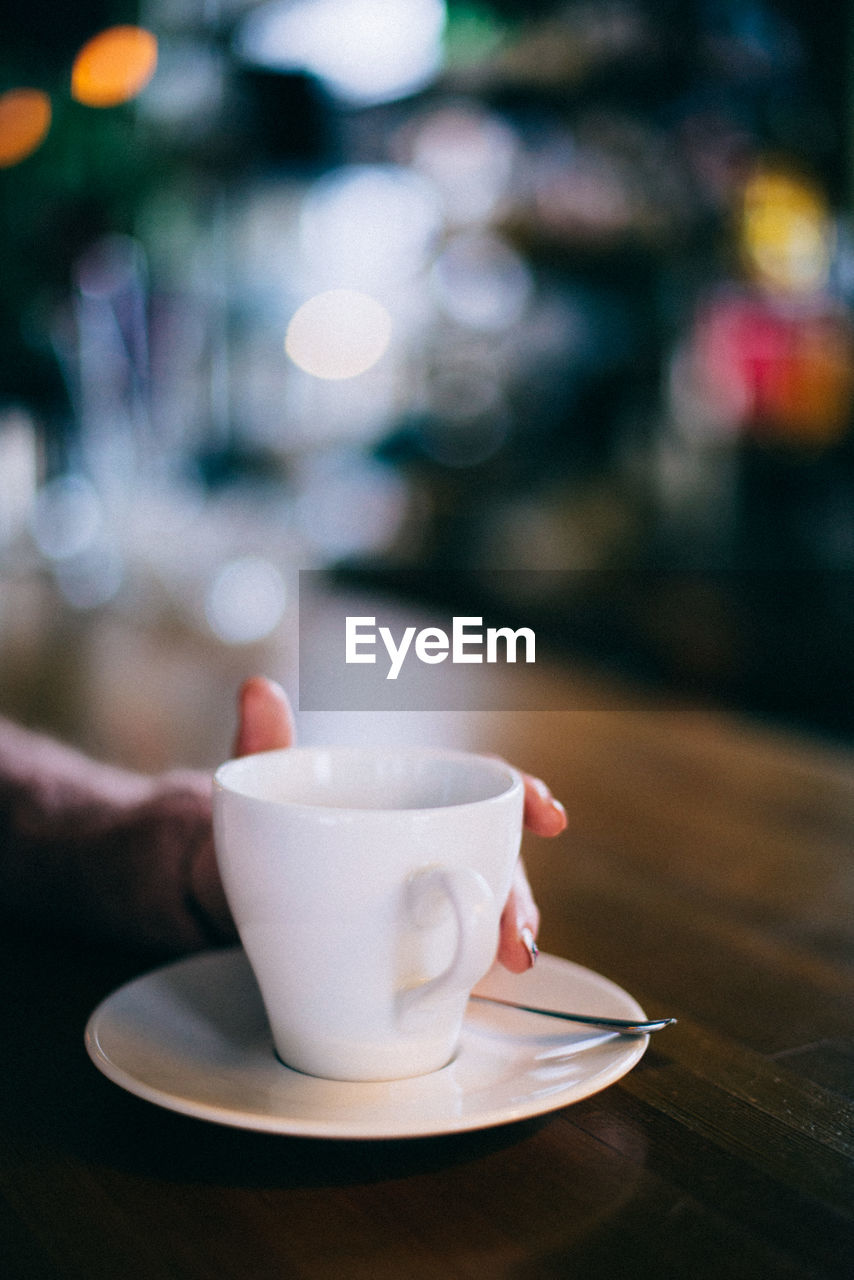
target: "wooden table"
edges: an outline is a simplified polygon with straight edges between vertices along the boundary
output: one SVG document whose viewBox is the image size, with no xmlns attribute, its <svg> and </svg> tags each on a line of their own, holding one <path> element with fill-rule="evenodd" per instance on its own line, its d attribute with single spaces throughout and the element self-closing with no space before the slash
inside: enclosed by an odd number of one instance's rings
<svg viewBox="0 0 854 1280">
<path fill-rule="evenodd" d="M 848 1276 L 854 1261 L 854 971 L 854 787 L 851 752 L 734 719 L 725 713 L 652 701 L 623 710 L 431 716 L 375 721 L 368 732 L 455 741 L 498 751 L 549 779 L 570 810 L 570 831 L 554 844 L 526 838 L 526 857 L 543 913 L 542 946 L 608 975 L 636 995 L 650 1014 L 676 1014 L 679 1024 L 653 1039 L 642 1062 L 622 1081 L 592 1098 L 544 1117 L 478 1132 L 405 1141 L 336 1142 L 257 1134 L 181 1117 L 131 1096 L 101 1077 L 85 1055 L 81 1033 L 90 1011 L 109 991 L 141 970 L 128 956 L 5 930 L 0 941 L 4 1073 L 0 1106 L 0 1270 L 8 1280 L 68 1277 L 83 1280 L 247 1280 L 472 1277 L 555 1278 L 676 1277 L 684 1279 Z M 148 697 L 174 707 L 174 687 L 197 689 L 197 706 L 178 744 L 198 740 L 197 764 L 226 752 L 229 715 L 221 690 L 242 663 L 287 666 L 272 652 L 221 658 L 188 644 L 188 683 L 148 681 Z M 104 724 L 123 724 L 115 687 L 99 691 L 79 635 L 90 712 L 76 721 L 81 739 L 104 741 Z M 152 733 L 106 745 L 150 763 Z M 34 698 L 39 684 L 17 649 L 18 695 Z M 332 735 L 341 725 L 308 717 L 303 726 L 308 739 Z M 558 687 L 576 673 L 554 667 L 541 676 Z M 17 709 L 9 683 L 3 709 Z M 96 640 L 102 660 L 110 637 Z M 108 716 L 98 697 L 113 699 Z"/>
</svg>

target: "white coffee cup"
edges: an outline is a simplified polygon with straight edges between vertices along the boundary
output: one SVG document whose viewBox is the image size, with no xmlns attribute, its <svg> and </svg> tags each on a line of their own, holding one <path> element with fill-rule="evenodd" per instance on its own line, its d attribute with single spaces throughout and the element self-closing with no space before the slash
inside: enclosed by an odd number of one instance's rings
<svg viewBox="0 0 854 1280">
<path fill-rule="evenodd" d="M 496 952 L 500 915 L 510 887 L 521 838 L 524 787 L 521 774 L 499 760 L 452 750 L 329 748 L 291 748 L 229 760 L 214 775 L 214 825 L 217 859 L 230 908 L 260 988 L 279 1057 L 288 1066 L 313 1075 L 342 1080 L 385 1080 L 424 1074 L 445 1066 L 455 1054 L 469 991 L 490 967 Z"/>
</svg>

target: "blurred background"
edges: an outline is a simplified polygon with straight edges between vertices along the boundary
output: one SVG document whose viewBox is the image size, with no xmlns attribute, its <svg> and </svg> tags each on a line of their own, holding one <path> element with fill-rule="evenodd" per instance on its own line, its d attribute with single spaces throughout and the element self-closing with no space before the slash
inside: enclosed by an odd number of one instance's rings
<svg viewBox="0 0 854 1280">
<path fill-rule="evenodd" d="M 215 670 L 235 675 L 294 645 L 297 570 L 326 570 L 334 583 L 444 602 L 531 626 L 554 648 L 650 683 L 842 739 L 854 737 L 854 436 L 854 114 L 851 7 L 836 0 L 185 0 L 88 0 L 3 2 L 0 98 L 0 706 L 72 727 L 97 671 L 107 686 L 90 742 L 156 765 L 161 724 L 147 713 L 147 690 L 156 683 L 175 719 Z"/>
</svg>

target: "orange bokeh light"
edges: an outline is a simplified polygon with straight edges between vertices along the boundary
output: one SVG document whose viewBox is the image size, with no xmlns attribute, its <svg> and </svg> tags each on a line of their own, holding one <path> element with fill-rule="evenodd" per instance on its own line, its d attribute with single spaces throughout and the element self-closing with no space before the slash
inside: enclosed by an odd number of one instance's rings
<svg viewBox="0 0 854 1280">
<path fill-rule="evenodd" d="M 122 25 L 103 30 L 87 42 L 79 51 L 72 66 L 71 87 L 72 97 L 82 104 L 94 107 L 112 107 L 131 100 L 148 84 L 156 69 L 158 53 L 157 38 L 141 26 Z"/>
<path fill-rule="evenodd" d="M 32 154 L 41 144 L 49 131 L 52 115 L 50 99 L 45 92 L 32 88 L 15 88 L 0 95 L 0 168 L 11 167 Z"/>
</svg>

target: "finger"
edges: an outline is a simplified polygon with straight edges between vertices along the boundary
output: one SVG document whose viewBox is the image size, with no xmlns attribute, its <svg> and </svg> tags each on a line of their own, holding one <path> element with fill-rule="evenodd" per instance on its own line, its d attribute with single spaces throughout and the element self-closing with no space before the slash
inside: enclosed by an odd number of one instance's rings
<svg viewBox="0 0 854 1280">
<path fill-rule="evenodd" d="M 538 778 L 527 774 L 523 775 L 525 787 L 524 818 L 525 826 L 539 836 L 557 836 L 567 827 L 567 815 L 564 807 L 552 794 L 545 782 Z"/>
<path fill-rule="evenodd" d="M 293 716 L 289 701 L 283 689 L 275 682 L 265 677 L 256 676 L 245 681 L 240 690 L 238 702 L 239 706 L 238 728 L 234 746 L 234 755 L 239 756 L 291 746 L 295 737 Z"/>
<path fill-rule="evenodd" d="M 502 965 L 512 972 L 521 973 L 531 968 L 536 958 L 536 946 L 534 941 L 539 927 L 540 914 L 535 902 L 525 871 L 523 863 L 520 859 L 516 866 L 512 887 L 501 917 L 497 958 Z"/>
</svg>

